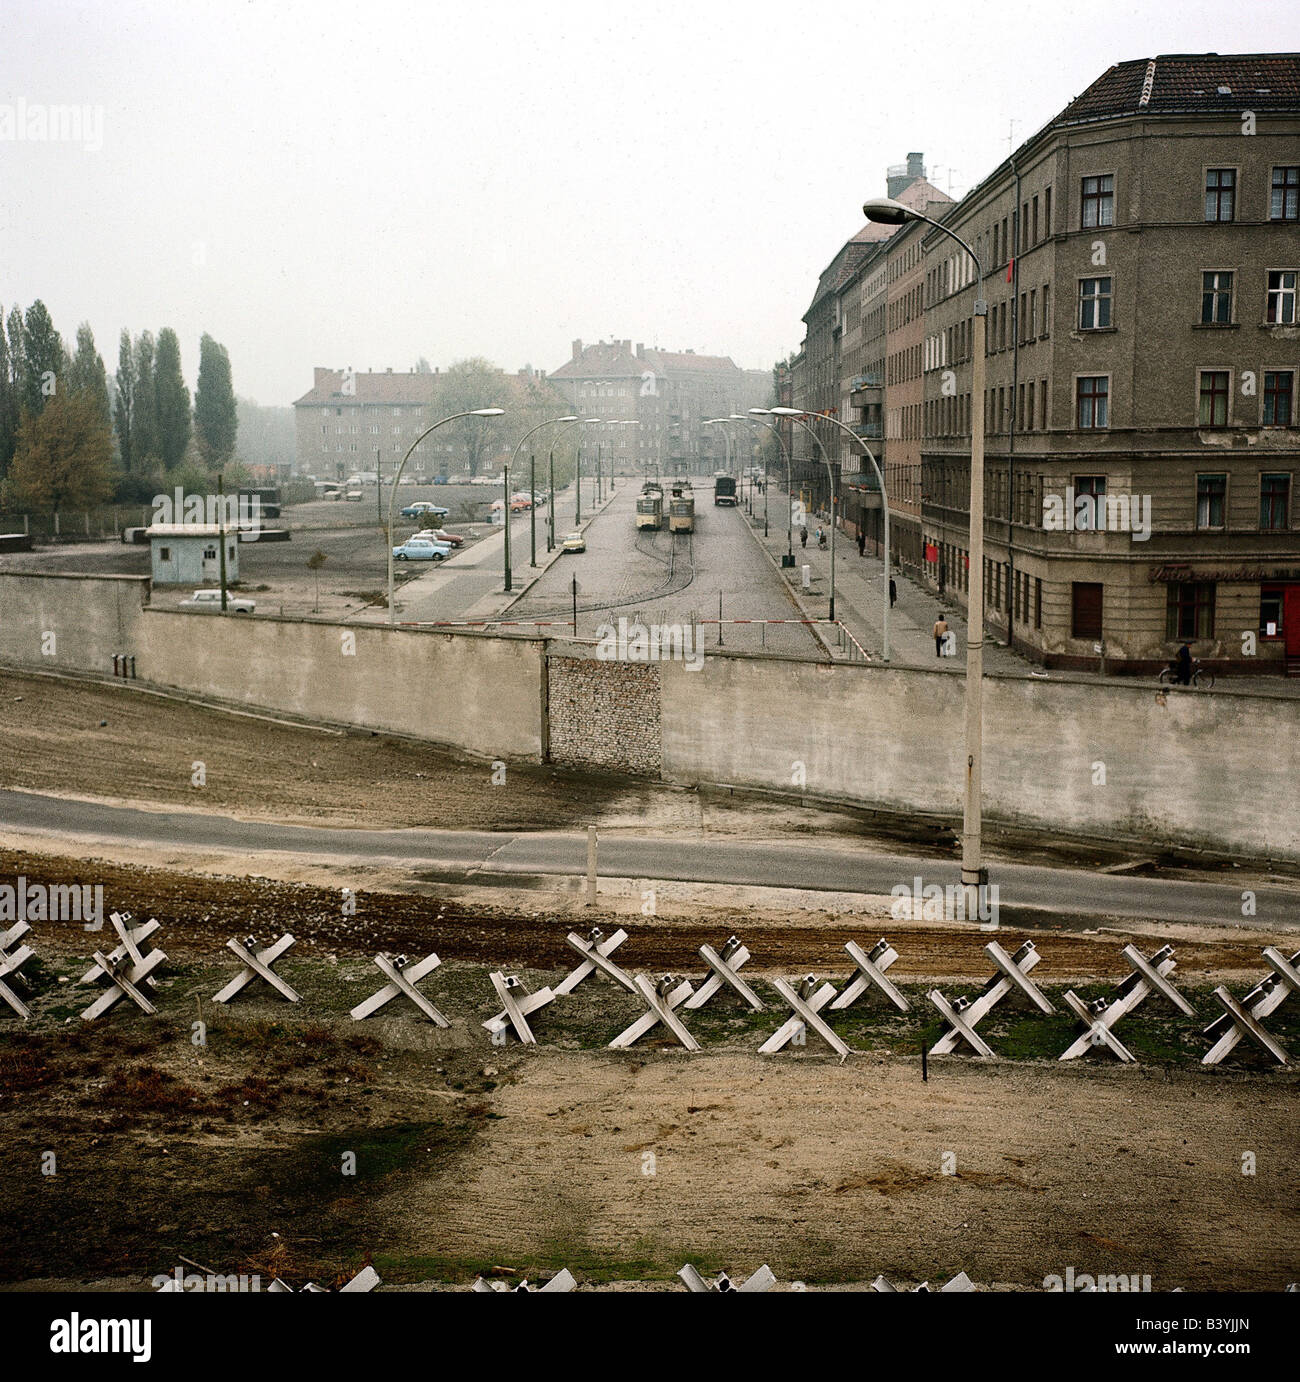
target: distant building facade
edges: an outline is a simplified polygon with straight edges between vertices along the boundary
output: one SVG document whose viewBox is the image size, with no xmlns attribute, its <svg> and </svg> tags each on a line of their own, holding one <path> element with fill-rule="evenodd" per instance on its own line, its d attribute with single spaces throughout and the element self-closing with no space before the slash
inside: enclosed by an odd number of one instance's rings
<svg viewBox="0 0 1300 1382">
<path fill-rule="evenodd" d="M 724 466 L 728 446 L 719 427 L 701 426 L 707 419 L 747 414 L 748 408 L 765 406 L 772 399 L 772 374 L 767 370 L 742 370 L 730 357 L 702 355 L 692 351 L 670 352 L 623 340 L 587 344 L 574 340 L 570 360 L 547 376 L 576 415 L 601 419 L 602 423 L 636 422 L 636 426 L 594 426 L 586 430 L 584 445 L 601 446 L 618 470 L 625 473 L 708 474 Z M 731 426 L 733 465 L 743 450 L 746 460 L 756 444 L 752 427 Z"/>
</svg>

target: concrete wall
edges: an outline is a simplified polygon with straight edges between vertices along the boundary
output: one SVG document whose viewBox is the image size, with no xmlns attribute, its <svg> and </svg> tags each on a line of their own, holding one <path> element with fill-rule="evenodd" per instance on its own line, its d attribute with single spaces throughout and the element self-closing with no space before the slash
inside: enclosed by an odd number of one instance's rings
<svg viewBox="0 0 1300 1382">
<path fill-rule="evenodd" d="M 961 815 L 964 679 L 946 672 L 710 654 L 699 672 L 672 661 L 654 666 L 600 662 L 570 644 L 550 644 L 535 640 L 254 617 L 239 619 L 144 608 L 148 579 L 0 572 L 0 663 L 110 675 L 114 652 L 134 655 L 139 679 L 274 712 L 407 734 L 486 756 L 554 761 L 653 776 L 684 784 L 731 783 L 891 809 Z M 1154 685 L 986 678 L 984 807 L 989 818 L 1058 830 L 1199 845 L 1223 851 L 1300 859 L 1300 774 L 1295 769 L 1300 703 L 1293 698 L 1158 690 Z"/>
<path fill-rule="evenodd" d="M 146 577 L 31 573 L 0 571 L 0 661 L 37 666 L 52 671 L 84 671 L 111 676 L 114 653 L 134 653 L 151 581 Z"/>
<path fill-rule="evenodd" d="M 542 753 L 542 644 L 538 641 L 436 633 L 375 625 L 345 625 L 254 617 L 237 619 L 167 610 L 148 610 L 140 627 L 137 676 L 154 683 L 309 718 L 405 733 L 490 756 L 540 758 Z"/>
<path fill-rule="evenodd" d="M 984 712 L 984 805 L 988 817 L 1058 829 L 1168 841 L 1281 857 L 1300 858 L 1300 776 L 1294 768 L 1300 705 L 1295 699 L 1223 694 L 1159 693 L 1155 687 L 987 677 Z M 700 673 L 664 664 L 661 691 L 663 776 L 679 783 L 719 782 L 795 791 L 824 796 L 891 808 L 962 813 L 964 679 L 927 670 L 759 661 L 710 655 Z"/>
</svg>

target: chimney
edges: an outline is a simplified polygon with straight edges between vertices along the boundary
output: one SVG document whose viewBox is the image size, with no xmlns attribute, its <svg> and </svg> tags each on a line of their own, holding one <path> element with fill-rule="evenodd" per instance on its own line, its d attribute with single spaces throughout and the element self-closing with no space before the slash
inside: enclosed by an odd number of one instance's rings
<svg viewBox="0 0 1300 1382">
<path fill-rule="evenodd" d="M 907 156 L 907 169 L 908 175 L 914 178 L 925 178 L 925 171 L 922 152 L 909 152 Z"/>
<path fill-rule="evenodd" d="M 314 387 L 319 388 L 335 371 L 325 367 L 314 367 Z"/>
<path fill-rule="evenodd" d="M 637 343 L 635 349 L 635 353 L 638 358 L 644 358 L 644 343 Z"/>
<path fill-rule="evenodd" d="M 580 359 L 583 351 L 583 342 L 579 339 L 575 339 L 572 343 L 572 358 L 575 362 Z"/>
</svg>

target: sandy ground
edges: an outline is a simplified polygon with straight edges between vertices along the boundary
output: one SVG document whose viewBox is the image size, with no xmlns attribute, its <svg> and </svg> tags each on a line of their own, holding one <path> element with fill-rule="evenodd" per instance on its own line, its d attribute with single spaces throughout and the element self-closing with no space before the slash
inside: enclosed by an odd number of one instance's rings
<svg viewBox="0 0 1300 1382">
<path fill-rule="evenodd" d="M 576 879 L 508 890 L 419 881 L 403 871 L 258 855 L 255 877 L 241 857 L 136 847 L 91 861 L 82 847 L 0 831 L 0 882 L 102 880 L 108 906 L 163 922 L 156 1018 L 119 1008 L 91 1028 L 78 1017 L 91 997 L 79 981 L 99 940 L 74 923 L 34 923 L 28 1024 L 0 1011 L 0 1142 L 9 1171 L 0 1205 L 0 1287 L 81 1285 L 137 1290 L 181 1262 L 329 1284 L 372 1260 L 389 1285 L 466 1284 L 480 1271 L 536 1279 L 567 1265 L 584 1283 L 643 1283 L 670 1289 L 683 1262 L 742 1276 L 766 1261 L 784 1282 L 862 1286 L 876 1276 L 937 1282 L 965 1269 L 980 1285 L 1034 1289 L 1064 1271 L 1150 1275 L 1153 1289 L 1275 1290 L 1300 1277 L 1300 1200 L 1293 1178 L 1297 1080 L 1245 1045 L 1218 1071 L 1199 1066 L 1212 984 L 1227 981 L 1239 994 L 1260 975 L 1266 934 L 1189 928 L 1001 931 L 1008 949 L 1030 935 L 1044 958 L 1034 974 L 1057 1004 L 1067 984 L 1092 998 L 1127 972 L 1119 950 L 1128 939 L 1175 942 L 1179 983 L 1204 1020 L 1190 1023 L 1153 1001 L 1124 1022 L 1140 1065 L 1122 1069 L 1101 1052 L 1064 1068 L 1054 1058 L 1074 1034 L 1074 1019 L 1000 1007 L 982 1027 L 1002 1059 L 936 1058 L 922 1081 L 919 1051 L 939 1034 L 924 992 L 973 992 L 990 972 L 978 930 L 887 920 L 888 899 L 667 885 L 647 918 L 634 880 L 605 884 L 595 911 L 584 908 Z M 389 738 L 325 733 L 188 707 L 111 688 L 8 675 L 0 681 L 0 779 L 2 785 L 309 822 L 567 828 L 598 815 L 604 829 L 729 832 L 754 838 L 802 829 L 860 841 L 883 827 L 849 812 L 803 811 L 537 770 L 520 771 L 509 799 L 488 788 L 485 766 Z M 766 1058 L 756 1050 L 778 1019 L 721 1002 L 689 1018 L 705 1050 L 690 1057 L 653 1036 L 626 1054 L 605 1049 L 640 1009 L 630 994 L 590 982 L 537 1017 L 538 1048 L 492 1047 L 479 1024 L 495 1010 L 487 971 L 519 972 L 533 990 L 570 968 L 564 934 L 593 925 L 630 931 L 619 958 L 629 969 L 702 975 L 698 947 L 739 931 L 754 955 L 748 973 L 769 1002 L 774 975 L 848 976 L 843 943 L 887 934 L 901 954 L 893 976 L 914 1005 L 906 1017 L 869 1002 L 834 1020 L 855 1053 L 842 1065 L 811 1045 Z M 443 958 L 424 988 L 452 1021 L 441 1031 L 404 1003 L 361 1025 L 346 1014 L 380 983 L 370 958 L 379 950 Z M 280 970 L 303 996 L 291 1006 L 260 985 L 221 1009 L 210 998 L 237 968 L 227 938 L 297 936 Z M 1300 1050 L 1300 1010 L 1289 1003 L 1267 1025 Z M 207 756 L 210 786 L 201 798 L 187 785 L 191 759 Z M 881 838 L 913 844 L 929 826 L 900 824 Z M 356 915 L 342 914 L 339 888 L 355 889 Z"/>
<path fill-rule="evenodd" d="M 184 1258 L 211 1268 L 331 1282 L 372 1261 L 389 1284 L 464 1283 L 489 1270 L 536 1279 L 567 1265 L 582 1281 L 672 1284 L 682 1262 L 743 1275 L 766 1260 L 784 1281 L 865 1285 L 879 1272 L 899 1281 L 942 1280 L 962 1269 L 985 1286 L 1033 1288 L 1064 1270 L 1151 1275 L 1153 1288 L 1276 1289 L 1300 1275 L 1300 1202 L 1292 1178 L 1296 1082 L 1244 1046 L 1222 1070 L 1201 1069 L 1199 1026 L 1151 1006 L 1125 1021 L 1141 1065 L 1121 1069 L 1100 1052 L 1069 1068 L 1052 1059 L 1073 1036 L 1073 1019 L 1000 1008 L 981 1028 L 1006 1059 L 936 1058 L 922 1081 L 919 1051 L 939 1034 L 923 995 L 936 978 L 952 996 L 985 978 L 984 936 L 952 927 L 892 927 L 902 958 L 892 972 L 915 1007 L 906 1018 L 867 1002 L 834 1021 L 855 1052 L 844 1065 L 810 1045 L 765 1058 L 756 1049 L 780 1019 L 722 1001 L 688 1019 L 705 1050 L 690 1057 L 653 1036 L 626 1054 L 605 1047 L 640 1011 L 636 1000 L 611 984 L 586 984 L 535 1019 L 538 1048 L 492 1047 L 478 1025 L 495 1010 L 487 970 L 518 971 L 534 991 L 567 971 L 566 930 L 623 923 L 631 934 L 619 955 L 628 969 L 702 971 L 693 950 L 743 920 L 753 984 L 772 1003 L 771 977 L 812 968 L 842 984 L 845 938 L 871 939 L 859 914 L 759 912 L 688 905 L 652 919 L 527 893 L 486 903 L 444 894 L 362 893 L 355 917 L 343 918 L 331 889 L 265 879 L 217 877 L 113 864 L 106 882 L 126 906 L 164 921 L 165 965 L 152 1018 L 121 1008 L 91 1028 L 77 1017 L 91 995 L 79 982 L 95 941 L 76 924 L 37 923 L 29 1024 L 0 1018 L 0 1138 L 13 1171 L 0 1210 L 0 1280 L 8 1289 L 87 1282 L 137 1290 Z M 1123 936 L 1038 932 L 1039 978 L 1052 999 L 1071 981 L 1089 998 L 1120 975 Z M 453 1023 L 437 1030 L 403 1003 L 360 1025 L 346 1012 L 380 984 L 369 957 L 379 949 L 442 956 L 444 964 L 423 987 Z M 210 997 L 239 966 L 221 947 L 229 936 L 300 937 L 278 969 L 303 996 L 291 1006 L 260 985 L 222 1009 Z M 1209 983 L 1257 976 L 1259 937 L 1180 938 L 1178 983 L 1206 1015 Z M 4 852 L 0 875 L 54 883 L 84 873 L 85 859 Z M 1268 1024 L 1285 1043 L 1300 1040 L 1300 1014 L 1281 1011 Z M 37 1169 L 53 1150 L 57 1174 Z"/>
</svg>

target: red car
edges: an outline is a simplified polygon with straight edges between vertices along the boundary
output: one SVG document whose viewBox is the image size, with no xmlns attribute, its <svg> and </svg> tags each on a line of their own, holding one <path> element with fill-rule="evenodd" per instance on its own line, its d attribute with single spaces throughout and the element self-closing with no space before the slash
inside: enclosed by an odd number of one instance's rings
<svg viewBox="0 0 1300 1382">
<path fill-rule="evenodd" d="M 454 534 L 441 529 L 426 529 L 416 534 L 416 536 L 447 544 L 458 549 L 465 541 L 464 536 Z"/>
</svg>

